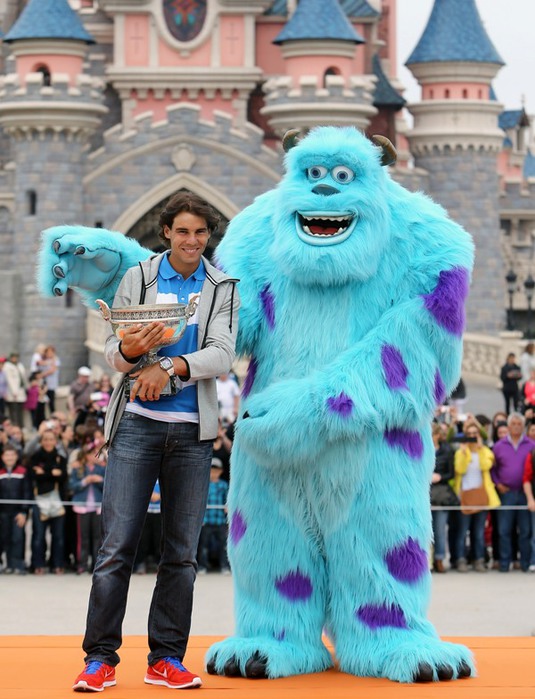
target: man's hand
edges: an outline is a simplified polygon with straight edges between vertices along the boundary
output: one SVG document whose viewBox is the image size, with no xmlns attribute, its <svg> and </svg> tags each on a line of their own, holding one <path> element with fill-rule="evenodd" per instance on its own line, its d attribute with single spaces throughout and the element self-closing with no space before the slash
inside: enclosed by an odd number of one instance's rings
<svg viewBox="0 0 535 699">
<path fill-rule="evenodd" d="M 165 325 L 161 322 L 156 321 L 144 326 L 137 324 L 126 330 L 125 331 L 121 341 L 121 350 L 123 355 L 127 358 L 136 358 L 146 353 L 151 349 L 159 346 L 163 338 L 165 329 Z"/>
<path fill-rule="evenodd" d="M 499 493 L 504 494 L 508 492 L 509 492 L 510 488 L 501 483 L 496 485 L 496 489 L 497 489 Z"/>
<path fill-rule="evenodd" d="M 436 473 L 434 473 L 433 472 L 431 481 L 434 485 L 435 484 L 441 481 L 441 477 L 440 474 Z"/>
<path fill-rule="evenodd" d="M 130 401 L 134 401 L 136 397 L 143 401 L 148 400 L 152 401 L 159 399 L 161 392 L 167 383 L 169 379 L 167 372 L 162 369 L 158 362 L 131 374 L 130 377 L 136 379 L 132 386 L 130 394 Z"/>
<path fill-rule="evenodd" d="M 26 520 L 27 518 L 25 513 L 19 513 L 15 515 L 15 522 L 17 527 L 22 528 L 25 526 Z"/>
</svg>

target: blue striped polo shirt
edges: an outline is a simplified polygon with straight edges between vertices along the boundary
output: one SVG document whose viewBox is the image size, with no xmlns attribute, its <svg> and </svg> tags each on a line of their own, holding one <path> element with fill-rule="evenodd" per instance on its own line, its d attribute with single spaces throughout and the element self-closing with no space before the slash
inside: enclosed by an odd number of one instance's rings
<svg viewBox="0 0 535 699">
<path fill-rule="evenodd" d="M 197 388 L 196 382 L 191 380 L 183 382 L 176 378 L 179 389 L 175 396 L 162 396 L 156 401 L 143 401 L 137 398 L 132 402 L 127 403 L 125 410 L 153 419 L 165 422 L 198 422 L 198 411 Z M 204 264 L 202 260 L 194 273 L 186 279 L 171 266 L 168 254 L 163 257 L 159 268 L 157 280 L 157 296 L 156 303 L 166 304 L 173 303 L 189 303 L 193 297 L 200 295 L 206 276 Z M 189 318 L 184 335 L 177 343 L 163 348 L 157 353 L 161 356 L 167 356 L 171 357 L 184 355 L 197 351 L 198 347 L 198 305 L 195 314 Z"/>
</svg>

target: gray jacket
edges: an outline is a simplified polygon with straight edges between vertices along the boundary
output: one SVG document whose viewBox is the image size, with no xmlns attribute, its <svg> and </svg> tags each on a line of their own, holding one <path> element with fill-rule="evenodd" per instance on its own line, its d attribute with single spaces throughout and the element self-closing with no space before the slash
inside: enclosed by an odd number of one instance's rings
<svg viewBox="0 0 535 699">
<path fill-rule="evenodd" d="M 206 273 L 199 304 L 198 351 L 182 355 L 189 366 L 191 379 L 197 382 L 197 391 L 199 411 L 199 441 L 216 439 L 218 428 L 218 403 L 215 377 L 230 370 L 235 356 L 235 346 L 238 328 L 239 297 L 236 288 L 237 279 L 232 279 L 215 268 L 203 257 Z M 127 271 L 120 284 L 113 303 L 114 307 L 156 303 L 158 270 L 164 253 L 152 256 Z M 124 359 L 119 350 L 119 341 L 113 333 L 107 340 L 105 348 L 105 357 L 110 367 L 124 374 L 113 391 L 107 411 L 104 431 L 107 444 L 111 443 L 127 402 L 123 388 L 123 376 L 137 368 L 137 363 L 131 363 Z"/>
</svg>

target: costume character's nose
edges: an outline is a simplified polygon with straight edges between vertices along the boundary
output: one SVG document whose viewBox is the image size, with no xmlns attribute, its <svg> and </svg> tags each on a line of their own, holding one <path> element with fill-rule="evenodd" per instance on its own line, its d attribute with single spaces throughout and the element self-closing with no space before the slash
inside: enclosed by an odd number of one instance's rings
<svg viewBox="0 0 535 699">
<path fill-rule="evenodd" d="M 329 196 L 335 194 L 340 193 L 340 190 L 336 189 L 336 188 L 329 185 L 324 184 L 320 184 L 315 186 L 312 190 L 313 193 L 318 194 L 324 196 Z"/>
</svg>

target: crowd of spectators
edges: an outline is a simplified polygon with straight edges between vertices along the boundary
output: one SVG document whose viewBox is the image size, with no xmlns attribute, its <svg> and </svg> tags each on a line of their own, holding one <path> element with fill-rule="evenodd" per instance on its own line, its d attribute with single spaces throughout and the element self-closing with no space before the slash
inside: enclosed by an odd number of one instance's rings
<svg viewBox="0 0 535 699">
<path fill-rule="evenodd" d="M 434 545 L 432 556 L 432 570 L 444 574 L 449 567 L 463 574 L 471 569 L 482 574 L 492 568 L 504 573 L 517 569 L 526 572 L 535 572 L 535 481 L 533 468 L 535 452 L 535 416 L 532 404 L 521 399 L 521 391 L 516 392 L 504 383 L 505 411 L 496 413 L 493 417 L 459 413 L 455 405 L 444 405 L 437 408 L 432 428 L 435 457 L 435 469 L 432 477 L 431 496 Z M 511 372 L 520 379 L 522 372 L 513 355 L 509 355 L 502 371 L 502 379 L 512 379 Z M 530 376 L 534 370 L 526 366 L 526 375 Z"/>
<path fill-rule="evenodd" d="M 6 574 L 47 573 L 63 574 L 67 570 L 80 574 L 92 571 L 100 543 L 100 507 L 106 464 L 106 453 L 102 428 L 113 385 L 108 374 L 95 381 L 90 367 L 81 366 L 69 388 L 66 411 L 56 410 L 60 362 L 53 347 L 38 346 L 27 373 L 16 352 L 0 360 L 0 571 Z M 535 357 L 529 345 L 519 365 L 510 354 L 501 375 L 512 381 L 511 373 L 529 377 L 516 393 L 510 383 L 506 397 L 506 410 L 493 416 L 462 414 L 467 397 L 462 381 L 449 403 L 437 408 L 432 428 L 436 467 L 430 483 L 434 545 L 431 557 L 433 571 L 443 574 L 448 568 L 463 573 L 473 568 L 479 574 L 493 568 L 505 573 L 512 569 L 535 572 L 535 415 L 531 382 L 535 383 Z M 239 387 L 234 375 L 220 377 L 217 381 L 221 424 L 214 447 L 207 509 L 198 550 L 199 571 L 230 572 L 226 549 L 226 503 L 230 473 L 230 454 L 238 408 Z M 158 566 L 161 524 L 159 487 L 156 483 L 133 570 L 141 575 Z"/>
<path fill-rule="evenodd" d="M 100 543 L 100 510 L 106 465 L 103 430 L 106 411 L 113 388 L 111 378 L 104 373 L 97 382 L 90 367 L 79 367 L 76 378 L 69 386 L 65 411 L 56 409 L 60 362 L 53 346 L 39 345 L 32 356 L 28 372 L 15 352 L 0 358 L 0 573 L 22 575 L 30 572 L 37 575 L 92 572 Z M 199 552 L 202 562 L 201 571 L 217 570 L 228 574 L 229 566 L 226 551 L 226 500 L 230 475 L 230 453 L 237 410 L 238 382 L 233 375 L 221 377 L 220 426 L 214 449 L 209 499 Z M 142 574 L 158 567 L 161 524 L 159 486 L 157 482 L 150 504 L 134 567 L 135 572 Z"/>
</svg>

